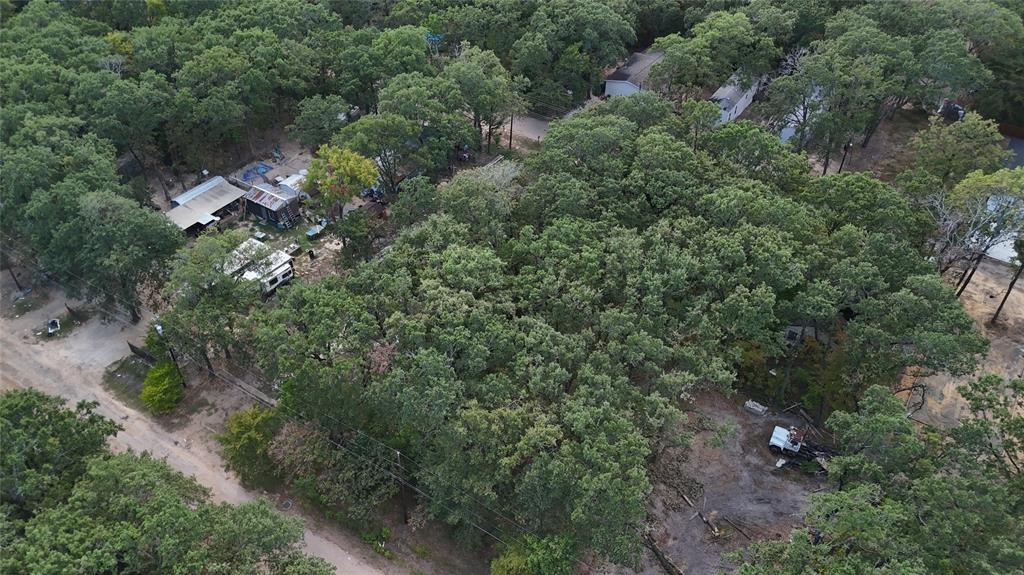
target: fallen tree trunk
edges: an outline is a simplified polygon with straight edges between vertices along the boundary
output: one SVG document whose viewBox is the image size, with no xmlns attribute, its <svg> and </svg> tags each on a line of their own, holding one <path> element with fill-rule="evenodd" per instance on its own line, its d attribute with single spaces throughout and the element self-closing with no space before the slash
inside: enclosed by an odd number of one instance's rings
<svg viewBox="0 0 1024 575">
<path fill-rule="evenodd" d="M 733 527 L 742 535 L 748 540 L 752 540 L 750 536 L 734 522 L 727 517 L 722 518 L 727 522 Z"/>
<path fill-rule="evenodd" d="M 701 510 L 697 509 L 696 512 L 704 524 L 711 530 L 712 534 L 716 537 L 720 535 L 720 531 L 713 522 L 711 517 L 705 515 Z M 683 497 L 687 504 L 696 509 L 696 507 L 690 499 L 684 493 Z"/>
<path fill-rule="evenodd" d="M 652 552 L 665 571 L 670 575 L 685 575 L 681 568 L 676 565 L 659 547 L 654 539 L 649 533 L 644 536 L 645 544 Z"/>
</svg>

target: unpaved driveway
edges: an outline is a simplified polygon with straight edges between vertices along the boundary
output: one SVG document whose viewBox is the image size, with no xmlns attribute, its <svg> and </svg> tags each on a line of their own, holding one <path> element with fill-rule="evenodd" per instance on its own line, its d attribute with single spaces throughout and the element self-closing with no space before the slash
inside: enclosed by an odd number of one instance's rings
<svg viewBox="0 0 1024 575">
<path fill-rule="evenodd" d="M 59 292 L 54 292 L 51 300 L 42 307 L 16 318 L 0 318 L 0 390 L 29 387 L 68 399 L 70 404 L 83 400 L 99 402 L 98 412 L 120 424 L 125 429 L 110 441 L 114 450 L 148 451 L 210 489 L 214 500 L 237 504 L 253 499 L 259 495 L 244 488 L 233 475 L 225 472 L 213 438 L 217 428 L 229 409 L 242 405 L 241 400 L 228 387 L 203 389 L 204 398 L 212 402 L 210 409 L 193 417 L 186 425 L 171 432 L 147 416 L 120 402 L 102 386 L 102 378 L 106 367 L 127 354 L 126 340 L 138 341 L 146 322 L 130 327 L 116 321 L 105 323 L 94 317 L 65 338 L 41 341 L 36 335 L 48 317 L 59 317 L 64 311 L 64 301 Z M 335 566 L 339 575 L 377 575 L 403 573 L 402 569 L 377 556 L 353 535 L 304 515 L 293 508 L 293 513 L 303 518 L 312 527 L 305 530 L 305 546 L 308 553 L 321 557 Z M 13 288 L 5 274 L 0 296 L 9 298 Z"/>
</svg>

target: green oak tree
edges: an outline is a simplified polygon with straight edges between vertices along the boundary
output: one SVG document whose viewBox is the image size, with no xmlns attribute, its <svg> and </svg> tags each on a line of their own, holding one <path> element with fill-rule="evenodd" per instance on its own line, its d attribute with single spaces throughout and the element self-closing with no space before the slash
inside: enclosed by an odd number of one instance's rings
<svg viewBox="0 0 1024 575">
<path fill-rule="evenodd" d="M 257 281 L 245 277 L 239 268 L 244 262 L 238 261 L 235 251 L 247 237 L 240 229 L 223 233 L 209 233 L 200 236 L 192 246 L 180 249 L 172 260 L 170 274 L 163 293 L 171 307 L 157 320 L 165 331 L 162 335 L 176 349 L 197 359 L 202 358 L 212 372 L 209 356 L 211 349 L 219 349 L 230 357 L 230 348 L 237 338 L 236 332 L 249 309 L 260 299 L 260 288 Z M 260 260 L 268 254 L 259 249 L 247 250 L 246 255 L 258 265 Z"/>
<path fill-rule="evenodd" d="M 411 173 L 436 167 L 437 155 L 432 153 L 430 144 L 423 141 L 424 127 L 419 123 L 396 114 L 385 113 L 369 115 L 342 129 L 332 140 L 332 144 L 351 150 L 376 161 L 385 190 L 392 194 L 397 193 L 399 183 Z"/>
<path fill-rule="evenodd" d="M 5 438 L 5 448 L 0 456 L 0 497 L 0 501 L 7 521 L 20 522 L 28 519 L 43 509 L 60 503 L 70 496 L 73 486 L 85 472 L 88 459 L 105 452 L 107 439 L 119 431 L 119 426 L 96 413 L 97 403 L 81 402 L 73 409 L 66 408 L 62 399 L 33 390 L 16 390 L 0 394 L 0 427 Z"/>
<path fill-rule="evenodd" d="M 324 96 L 314 95 L 300 101 L 298 105 L 298 113 L 293 124 L 289 126 L 289 130 L 299 142 L 308 148 L 313 150 L 330 141 L 333 136 L 350 121 L 351 107 L 343 97 L 335 95 Z"/>
<path fill-rule="evenodd" d="M 527 83 L 525 78 L 511 76 L 494 53 L 473 46 L 462 45 L 458 58 L 446 65 L 441 75 L 456 84 L 462 96 L 467 111 L 472 114 L 474 126 L 478 133 L 478 141 L 483 139 L 486 127 L 486 149 L 490 154 L 493 132 L 500 127 L 514 114 L 526 111 L 526 102 L 522 95 Z"/>
</svg>

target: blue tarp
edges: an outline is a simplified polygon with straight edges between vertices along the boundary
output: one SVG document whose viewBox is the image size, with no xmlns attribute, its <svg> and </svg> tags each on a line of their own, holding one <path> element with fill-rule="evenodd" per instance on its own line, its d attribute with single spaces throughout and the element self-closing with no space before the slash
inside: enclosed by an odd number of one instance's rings
<svg viewBox="0 0 1024 575">
<path fill-rule="evenodd" d="M 323 225 L 314 225 L 307 230 L 306 235 L 307 239 L 314 239 L 323 231 L 324 227 Z"/>
<path fill-rule="evenodd" d="M 262 162 L 259 162 L 254 166 L 246 170 L 242 175 L 241 179 L 246 182 L 250 182 L 263 178 L 259 178 L 274 168 Z"/>
</svg>

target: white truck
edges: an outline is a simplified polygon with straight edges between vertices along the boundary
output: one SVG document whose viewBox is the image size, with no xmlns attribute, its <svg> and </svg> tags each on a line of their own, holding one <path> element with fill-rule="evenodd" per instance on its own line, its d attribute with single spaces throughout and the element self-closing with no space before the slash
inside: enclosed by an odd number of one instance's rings
<svg viewBox="0 0 1024 575">
<path fill-rule="evenodd" d="M 775 425 L 769 444 L 769 450 L 780 457 L 775 466 L 781 468 L 791 465 L 797 465 L 797 461 L 816 461 L 823 469 L 827 469 L 828 459 L 836 455 L 836 451 L 829 446 L 815 443 L 806 439 L 806 431 L 794 427 L 786 428 Z"/>
<path fill-rule="evenodd" d="M 795 428 L 791 428 L 787 429 L 780 426 L 775 426 L 769 444 L 769 448 L 773 453 L 794 457 L 798 456 L 803 442 L 803 434 Z"/>
</svg>

